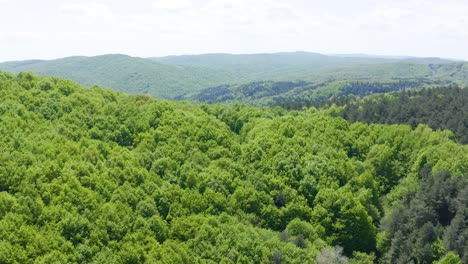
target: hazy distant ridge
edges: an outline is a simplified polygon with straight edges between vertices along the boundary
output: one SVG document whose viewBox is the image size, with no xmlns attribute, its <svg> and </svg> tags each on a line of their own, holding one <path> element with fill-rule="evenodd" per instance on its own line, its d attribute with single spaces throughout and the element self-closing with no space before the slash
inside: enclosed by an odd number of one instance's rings
<svg viewBox="0 0 468 264">
<path fill-rule="evenodd" d="M 199 92 L 206 88 L 227 84 L 237 84 L 258 81 L 299 81 L 316 82 L 325 80 L 362 79 L 429 78 L 458 81 L 462 83 L 468 80 L 467 63 L 437 58 L 390 58 L 368 55 L 327 55 L 305 52 L 286 52 L 284 53 L 258 54 L 210 54 L 173 56 L 154 58 L 141 58 L 118 54 L 113 54 L 90 57 L 76 56 L 53 60 L 30 60 L 0 63 L 0 70 L 15 72 L 30 71 L 40 75 L 51 75 L 76 81 L 85 86 L 97 85 L 135 94 L 150 94 L 157 97 L 170 99 Z"/>
</svg>

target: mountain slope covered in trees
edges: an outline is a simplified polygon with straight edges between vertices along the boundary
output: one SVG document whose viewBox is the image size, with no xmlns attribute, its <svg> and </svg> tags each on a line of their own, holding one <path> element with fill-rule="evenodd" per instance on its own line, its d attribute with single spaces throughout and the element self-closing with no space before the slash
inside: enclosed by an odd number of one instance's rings
<svg viewBox="0 0 468 264">
<path fill-rule="evenodd" d="M 415 80 L 449 81 L 459 83 L 468 84 L 468 62 L 435 58 L 393 58 L 361 55 L 335 56 L 304 52 L 287 52 L 283 53 L 238 55 L 228 54 L 212 54 L 171 56 L 152 59 L 161 62 L 176 65 L 200 66 L 213 69 L 228 71 L 255 81 L 303 81 L 317 83 L 335 80 L 361 80 L 366 79 L 375 81 L 392 79 Z"/>
<path fill-rule="evenodd" d="M 386 79 L 362 79 L 360 80 L 346 80 L 315 82 L 297 81 L 293 82 L 289 81 L 268 81 L 254 82 L 243 84 L 222 85 L 205 89 L 197 93 L 185 96 L 176 97 L 175 99 L 184 100 L 195 102 L 218 103 L 229 103 L 240 102 L 244 104 L 256 106 L 266 106 L 283 105 L 289 108 L 293 108 L 320 103 L 325 101 L 333 97 L 348 95 L 364 96 L 376 93 L 386 93 L 406 89 L 437 86 L 451 82 L 435 81 L 427 79 Z"/>
<path fill-rule="evenodd" d="M 0 63 L 0 70 L 15 72 L 30 71 L 40 75 L 50 75 L 76 81 L 85 86 L 99 85 L 134 94 L 148 94 L 161 98 L 171 99 L 177 97 L 188 97 L 201 91 L 206 88 L 229 84 L 244 84 L 249 82 L 270 81 L 292 82 L 302 81 L 319 85 L 325 82 L 336 81 L 370 79 L 374 81 L 394 79 L 415 80 L 428 80 L 434 82 L 448 82 L 467 83 L 468 77 L 468 68 L 466 63 L 434 58 L 386 58 L 329 56 L 320 54 L 303 52 L 291 53 L 253 54 L 245 55 L 213 54 L 186 56 L 177 56 L 145 59 L 116 54 L 91 57 L 71 57 L 49 61 L 35 60 Z"/>
<path fill-rule="evenodd" d="M 462 62 L 440 63 L 423 63 L 427 60 L 421 59 L 419 62 L 410 60 L 408 61 L 402 61 L 395 63 L 387 63 L 372 65 L 359 65 L 344 67 L 337 67 L 324 69 L 313 73 L 301 79 L 306 80 L 347 80 L 371 79 L 375 80 L 384 79 L 426 79 L 436 81 L 449 81 L 464 85 L 468 84 L 468 63 L 463 61 Z"/>
<path fill-rule="evenodd" d="M 332 259 L 349 260 L 350 263 L 371 263 L 379 259 L 387 263 L 428 262 L 451 259 L 460 262 L 468 259 L 466 244 L 468 146 L 457 144 L 451 131 L 433 131 L 423 124 L 414 129 L 406 125 L 350 124 L 343 119 L 315 109 L 287 112 L 279 108 L 256 108 L 239 106 L 201 105 L 157 100 L 147 96 L 131 96 L 95 87 L 87 89 L 67 80 L 23 74 L 0 73 L 0 259 L 1 263 L 329 263 Z"/>
<path fill-rule="evenodd" d="M 435 58 L 397 58 L 373 57 L 358 55 L 349 56 L 327 55 L 317 53 L 303 52 L 281 52 L 283 53 L 257 54 L 211 54 L 191 55 L 173 56 L 154 58 L 153 59 L 160 62 L 176 65 L 200 66 L 208 68 L 228 71 L 253 80 L 274 80 L 281 79 L 286 80 L 286 76 L 293 80 L 306 78 L 314 72 L 341 67 L 365 65 L 371 69 L 375 65 L 380 68 L 385 64 L 409 64 L 420 65 L 453 63 L 455 61 Z"/>
<path fill-rule="evenodd" d="M 169 65 L 146 59 L 116 54 L 91 57 L 69 57 L 61 59 L 46 61 L 37 60 L 31 61 L 0 63 L 0 70 L 4 70 L 14 72 L 31 71 L 40 75 L 48 75 L 73 80 L 87 86 L 99 85 L 134 94 L 150 94 L 162 98 L 171 98 L 175 96 L 211 86 L 227 83 L 239 81 L 239 78 L 230 73 L 216 70 L 199 67 L 176 65 Z"/>
<path fill-rule="evenodd" d="M 200 66 L 208 68 L 228 71 L 251 80 L 269 80 L 288 77 L 295 78 L 299 76 L 307 75 L 316 70 L 329 67 L 366 64 L 391 63 L 400 61 L 396 59 L 380 58 L 344 57 L 323 55 L 323 54 L 304 52 L 286 52 L 282 53 L 260 54 L 213 54 L 191 55 L 161 57 L 152 59 L 159 62 L 175 65 Z M 442 60 L 441 62 L 450 62 Z"/>
<path fill-rule="evenodd" d="M 468 143 L 468 89 L 455 86 L 449 86 L 426 89 L 410 90 L 405 90 L 389 94 L 381 95 L 375 95 L 364 98 L 354 97 L 338 97 L 323 104 L 330 105 L 344 106 L 341 116 L 350 122 L 354 122 L 358 121 L 368 123 L 397 124 L 408 124 L 415 128 L 419 124 L 427 124 L 434 129 L 448 129 L 454 132 L 458 140 L 464 144 Z"/>
</svg>

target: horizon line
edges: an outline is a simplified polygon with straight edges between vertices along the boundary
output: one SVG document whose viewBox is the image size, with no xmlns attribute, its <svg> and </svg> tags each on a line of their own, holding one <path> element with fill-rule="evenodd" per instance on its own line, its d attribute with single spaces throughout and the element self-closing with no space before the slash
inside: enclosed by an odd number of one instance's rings
<svg viewBox="0 0 468 264">
<path fill-rule="evenodd" d="M 385 55 L 369 53 L 363 53 L 359 52 L 355 53 L 326 53 L 307 51 L 289 51 L 267 52 L 239 53 L 220 52 L 196 53 L 173 54 L 169 55 L 155 56 L 139 56 L 122 53 L 106 53 L 94 55 L 73 55 L 61 57 L 49 58 L 45 59 L 35 58 L 26 59 L 6 60 L 0 60 L 0 63 L 22 62 L 27 61 L 51 61 L 69 58 L 79 57 L 86 58 L 90 58 L 103 56 L 107 56 L 118 55 L 144 59 L 152 59 L 172 57 L 197 56 L 216 55 L 231 55 L 235 56 L 250 55 L 263 55 L 286 54 L 300 53 L 321 55 L 331 57 L 363 58 L 374 59 L 393 59 L 397 60 L 414 59 L 435 59 L 448 60 L 456 62 L 468 62 L 468 59 L 452 58 L 443 57 L 435 56 L 424 56 L 402 55 Z"/>
</svg>

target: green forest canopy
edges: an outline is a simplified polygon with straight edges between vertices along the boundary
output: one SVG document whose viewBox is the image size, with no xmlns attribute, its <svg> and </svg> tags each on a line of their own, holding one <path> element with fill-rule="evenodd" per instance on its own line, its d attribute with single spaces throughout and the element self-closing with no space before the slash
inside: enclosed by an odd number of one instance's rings
<svg viewBox="0 0 468 264">
<path fill-rule="evenodd" d="M 422 124 L 414 129 L 407 125 L 353 124 L 315 108 L 288 112 L 280 108 L 257 108 L 241 106 L 199 105 L 159 100 L 146 96 L 131 96 L 97 87 L 84 88 L 73 82 L 50 77 L 38 77 L 28 73 L 12 74 L 0 72 L 0 259 L 0 263 L 328 263 L 332 259 L 360 263 L 371 263 L 377 259 L 387 263 L 427 262 L 456 263 L 467 262 L 467 200 L 468 146 L 457 144 L 451 131 L 434 131 Z"/>
<path fill-rule="evenodd" d="M 175 97 L 175 99 L 196 102 L 219 103 L 231 103 L 240 102 L 244 104 L 255 106 L 273 106 L 280 105 L 289 109 L 293 108 L 300 109 L 304 106 L 319 105 L 332 98 L 350 95 L 359 96 L 365 96 L 373 94 L 379 94 L 402 90 L 407 90 L 426 87 L 437 87 L 444 85 L 453 84 L 453 82 L 447 81 L 435 81 L 428 79 L 365 79 L 361 80 L 335 80 L 319 82 L 293 81 L 260 81 L 241 84 L 228 84 L 207 88 L 190 95 Z"/>
<path fill-rule="evenodd" d="M 133 94 L 148 94 L 159 98 L 172 99 L 183 96 L 188 97 L 202 91 L 206 88 L 229 84 L 243 84 L 251 82 L 268 81 L 300 81 L 319 85 L 325 82 L 355 80 L 423 80 L 433 82 L 448 82 L 468 85 L 468 63 L 435 58 L 402 58 L 356 57 L 333 56 L 314 53 L 300 52 L 285 53 L 236 55 L 228 54 L 210 54 L 187 56 L 174 56 L 158 58 L 141 58 L 118 54 L 112 54 L 90 57 L 76 56 L 53 60 L 32 60 L 0 63 L 0 70 L 15 72 L 31 71 L 39 75 L 49 75 L 72 80 L 86 86 L 98 85 Z M 329 91 L 325 89 L 324 94 L 328 95 Z"/>
<path fill-rule="evenodd" d="M 157 62 L 152 60 L 117 54 L 111 54 L 92 57 L 69 57 L 61 59 L 46 61 L 38 60 L 0 63 L 0 70 L 15 72 L 31 71 L 40 75 L 49 75 L 63 78 L 73 80 L 83 85 L 88 86 L 98 85 L 133 94 L 150 94 L 157 97 L 164 98 L 169 98 L 195 90 L 224 83 L 236 82 L 241 80 L 233 74 L 228 72 L 200 67 L 177 65 L 170 65 Z"/>
<path fill-rule="evenodd" d="M 448 129 L 454 132 L 458 141 L 463 144 L 468 143 L 468 89 L 459 87 L 455 85 L 437 86 L 433 84 L 425 88 L 408 89 L 422 84 L 415 82 L 400 81 L 396 82 L 377 82 L 362 81 L 358 82 L 345 82 L 339 92 L 340 96 L 334 96 L 324 100 L 316 99 L 309 99 L 305 97 L 276 97 L 277 105 L 289 110 L 299 110 L 314 106 L 318 108 L 331 108 L 338 115 L 352 123 L 356 122 L 390 124 L 407 124 L 415 128 L 420 124 L 427 124 L 433 129 Z M 214 98 L 223 97 L 213 93 Z M 258 93 L 262 93 L 262 89 L 258 89 Z M 250 103 L 262 102 L 254 100 Z M 389 91 L 396 91 L 391 93 L 384 93 Z M 273 87 L 280 83 L 274 83 Z"/>
<path fill-rule="evenodd" d="M 342 117 L 351 122 L 358 121 L 368 123 L 409 124 L 414 128 L 421 123 L 427 124 L 434 129 L 448 129 L 454 132 L 459 142 L 464 144 L 468 144 L 468 89 L 455 86 L 446 86 L 427 89 L 409 90 L 404 90 L 389 94 L 383 94 L 366 97 L 362 99 L 354 96 L 342 97 L 338 97 L 322 103 L 329 105 L 337 105 L 345 107 L 340 113 Z"/>
</svg>

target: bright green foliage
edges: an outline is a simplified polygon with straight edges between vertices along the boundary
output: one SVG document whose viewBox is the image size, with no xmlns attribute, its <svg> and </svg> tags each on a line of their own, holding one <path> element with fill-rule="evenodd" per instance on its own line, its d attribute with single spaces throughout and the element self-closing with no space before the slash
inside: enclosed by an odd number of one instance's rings
<svg viewBox="0 0 468 264">
<path fill-rule="evenodd" d="M 92 57 L 82 57 L 78 56 L 48 61 L 36 60 L 28 61 L 0 63 L 0 70 L 15 72 L 30 71 L 42 75 L 49 75 L 73 80 L 87 86 L 99 85 L 134 94 L 150 94 L 162 98 L 170 98 L 208 87 L 243 80 L 233 73 L 221 70 L 190 66 L 164 64 L 148 59 L 134 57 L 118 54 L 111 54 Z"/>
<path fill-rule="evenodd" d="M 372 254 L 368 254 L 360 252 L 354 252 L 353 254 L 353 258 L 348 262 L 351 264 L 371 264 L 375 263 L 376 257 L 372 252 Z"/>
<path fill-rule="evenodd" d="M 450 252 L 446 254 L 440 261 L 436 262 L 436 264 L 461 264 L 463 263 L 457 255 L 452 252 Z"/>
<path fill-rule="evenodd" d="M 341 246 L 345 249 L 345 253 L 349 255 L 354 251 L 363 251 L 370 252 L 374 250 L 375 244 L 376 229 L 372 222 L 372 218 L 368 215 L 364 206 L 354 198 L 352 193 L 340 189 L 336 191 L 326 188 L 319 191 L 314 201 L 316 204 L 313 211 L 312 222 L 318 223 L 326 232 L 328 239 L 331 244 L 336 244 Z"/>
<path fill-rule="evenodd" d="M 439 80 L 435 81 L 423 79 L 387 79 L 383 78 L 358 80 L 359 81 L 346 80 L 336 79 L 328 79 L 321 81 L 314 80 L 309 82 L 303 81 L 261 81 L 239 84 L 225 84 L 204 89 L 198 92 L 176 98 L 197 102 L 218 103 L 224 103 L 241 102 L 249 105 L 260 106 L 274 106 L 278 105 L 288 109 L 301 109 L 313 105 L 317 106 L 328 102 L 327 99 L 338 97 L 337 102 L 341 103 L 343 96 L 353 95 L 358 96 L 364 96 L 376 93 L 386 93 L 403 89 L 410 89 L 435 85 L 440 85 L 444 83 L 453 83 L 449 81 L 443 82 Z"/>
<path fill-rule="evenodd" d="M 353 97 L 338 97 L 323 104 L 332 105 L 344 106 L 344 110 L 340 112 L 341 116 L 351 122 L 359 121 L 368 123 L 409 124 L 414 128 L 421 123 L 427 124 L 434 129 L 448 129 L 452 131 L 460 143 L 468 144 L 468 101 L 468 89 L 464 89 L 456 86 L 448 86 L 444 87 L 439 87 L 415 90 L 404 90 L 394 93 L 382 95 L 375 95 L 363 98 Z"/>
<path fill-rule="evenodd" d="M 313 109 L 297 112 L 287 112 L 279 108 L 255 108 L 239 106 L 197 105 L 156 100 L 148 96 L 131 96 L 96 87 L 84 88 L 70 81 L 21 73 L 17 75 L 0 72 L 0 263 L 312 263 L 322 251 L 324 257 L 369 261 L 378 247 L 384 257 L 402 249 L 397 246 L 406 241 L 400 230 L 377 232 L 381 218 L 392 219 L 392 213 L 414 197 L 422 202 L 410 204 L 423 218 L 415 218 L 417 229 L 405 226 L 404 232 L 417 232 L 418 256 L 440 257 L 448 251 L 454 251 L 464 258 L 464 242 L 461 238 L 467 230 L 462 207 L 449 201 L 451 186 L 466 186 L 468 147 L 456 143 L 450 133 L 435 132 L 426 126 L 419 126 L 414 130 L 404 125 L 368 125 L 357 123 L 351 125 L 344 120 Z M 437 223 L 446 223 L 447 219 L 438 219 L 433 211 L 426 212 L 423 207 L 430 199 L 416 195 L 420 187 L 424 193 L 433 193 L 437 199 L 434 208 L 448 210 L 454 216 L 441 234 Z M 325 249 L 341 246 L 346 257 L 341 252 L 329 254 Z M 430 178 L 445 170 L 450 177 Z M 431 183 L 449 188 L 430 189 Z"/>
</svg>

